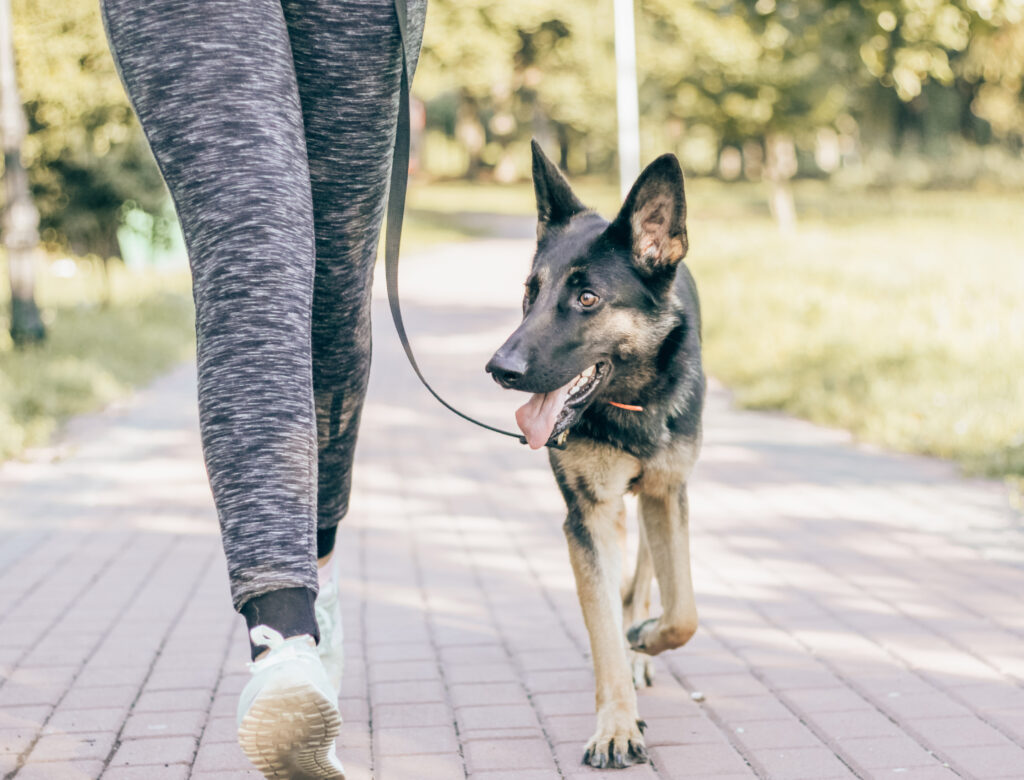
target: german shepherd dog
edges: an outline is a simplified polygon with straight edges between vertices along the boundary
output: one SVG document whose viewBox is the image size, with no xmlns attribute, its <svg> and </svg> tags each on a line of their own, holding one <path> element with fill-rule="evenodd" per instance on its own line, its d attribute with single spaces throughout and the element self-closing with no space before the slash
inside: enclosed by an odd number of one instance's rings
<svg viewBox="0 0 1024 780">
<path fill-rule="evenodd" d="M 683 174 L 674 155 L 658 157 L 640 176 L 611 224 L 580 202 L 561 173 L 533 142 L 533 174 L 538 213 L 538 242 L 526 285 L 522 322 L 485 367 L 501 386 L 534 394 L 515 416 L 531 448 L 549 447 L 549 462 L 568 509 L 564 527 L 579 598 L 590 641 L 595 674 L 597 729 L 584 748 L 583 763 L 596 767 L 621 767 L 648 761 L 634 687 L 652 683 L 650 657 L 687 643 L 698 627 L 689 560 L 687 480 L 699 452 L 705 379 L 702 367 L 700 309 L 694 281 L 683 261 L 688 249 Z M 626 512 L 622 496 L 630 491 L 639 497 L 640 545 L 634 576 L 623 581 Z M 649 618 L 652 573 L 657 578 L 664 612 L 660 617 Z"/>
</svg>

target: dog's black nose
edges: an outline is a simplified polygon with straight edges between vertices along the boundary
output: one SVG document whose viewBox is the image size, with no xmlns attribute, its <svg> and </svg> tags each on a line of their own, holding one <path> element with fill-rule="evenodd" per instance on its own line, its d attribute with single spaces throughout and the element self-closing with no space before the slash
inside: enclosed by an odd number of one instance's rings
<svg viewBox="0 0 1024 780">
<path fill-rule="evenodd" d="M 526 360 L 515 355 L 505 355 L 500 351 L 491 358 L 484 370 L 490 373 L 499 384 L 507 388 L 513 387 L 522 377 L 526 370 Z"/>
</svg>

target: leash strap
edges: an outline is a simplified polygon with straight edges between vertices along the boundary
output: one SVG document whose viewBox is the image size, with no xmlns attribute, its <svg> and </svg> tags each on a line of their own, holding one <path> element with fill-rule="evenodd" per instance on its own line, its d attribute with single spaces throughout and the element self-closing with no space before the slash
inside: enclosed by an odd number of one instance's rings
<svg viewBox="0 0 1024 780">
<path fill-rule="evenodd" d="M 400 341 L 409 363 L 422 384 L 439 403 L 458 416 L 482 428 L 517 439 L 523 444 L 527 444 L 525 436 L 498 428 L 479 421 L 455 408 L 441 397 L 428 382 L 420 370 L 411 348 L 404 325 L 400 306 L 398 286 L 399 254 L 406 196 L 410 155 L 410 104 L 407 41 L 407 0 L 395 0 L 402 50 L 402 65 L 398 120 L 387 208 L 387 223 L 385 241 L 385 276 L 391 315 Z"/>
</svg>

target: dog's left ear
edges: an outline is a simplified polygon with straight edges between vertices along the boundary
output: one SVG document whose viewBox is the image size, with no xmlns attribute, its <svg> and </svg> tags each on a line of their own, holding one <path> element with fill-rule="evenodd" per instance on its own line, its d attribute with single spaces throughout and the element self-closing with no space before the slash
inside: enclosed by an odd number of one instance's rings
<svg viewBox="0 0 1024 780">
<path fill-rule="evenodd" d="M 685 257 L 688 249 L 686 226 L 686 208 L 682 170 L 675 155 L 665 154 L 650 164 L 641 174 L 628 195 L 617 217 L 608 229 L 609 236 L 620 243 L 631 247 L 634 261 L 643 273 L 650 274 L 672 269 Z"/>
<path fill-rule="evenodd" d="M 542 238 L 550 229 L 565 226 L 574 215 L 587 211 L 587 207 L 579 200 L 558 168 L 544 153 L 535 138 L 531 143 L 532 153 L 532 170 L 538 213 L 538 239 Z"/>
</svg>

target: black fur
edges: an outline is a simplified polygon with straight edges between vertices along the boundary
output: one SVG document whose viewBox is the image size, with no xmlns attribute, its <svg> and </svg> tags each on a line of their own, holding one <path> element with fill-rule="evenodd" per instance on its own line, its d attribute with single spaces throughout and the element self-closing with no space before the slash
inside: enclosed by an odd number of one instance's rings
<svg viewBox="0 0 1024 780">
<path fill-rule="evenodd" d="M 578 492 L 570 485 L 564 474 L 556 464 L 552 464 L 552 468 L 556 481 L 567 507 L 567 518 L 563 526 L 565 533 L 575 541 L 578 546 L 593 557 L 594 551 L 594 544 L 592 536 L 586 524 L 585 504 L 593 504 L 596 499 L 591 492 L 588 485 L 577 482 L 576 488 L 583 488 Z"/>
</svg>

